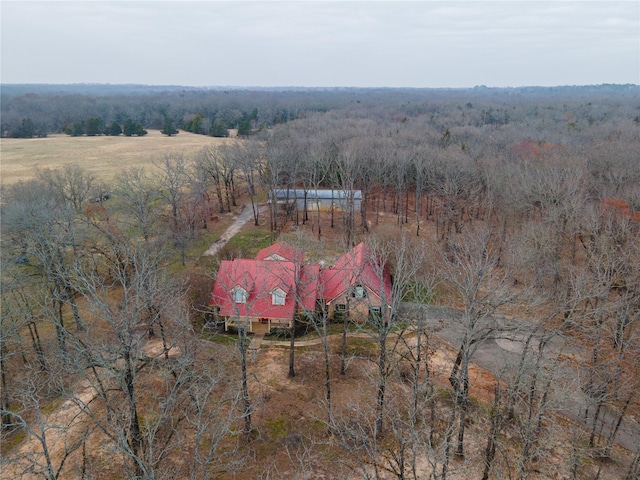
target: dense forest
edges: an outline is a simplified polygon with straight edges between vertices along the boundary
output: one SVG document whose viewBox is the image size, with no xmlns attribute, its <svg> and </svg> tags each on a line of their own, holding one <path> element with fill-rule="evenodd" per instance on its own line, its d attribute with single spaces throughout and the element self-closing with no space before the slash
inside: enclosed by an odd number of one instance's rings
<svg viewBox="0 0 640 480">
<path fill-rule="evenodd" d="M 77 134 L 111 134 L 109 128 L 114 122 L 122 127 L 128 119 L 144 128 L 162 129 L 168 118 L 179 128 L 196 133 L 224 137 L 226 129 L 239 129 L 242 134 L 289 121 L 312 112 L 351 109 L 384 109 L 389 114 L 411 117 L 419 115 L 448 115 L 450 109 L 475 104 L 475 116 L 456 118 L 452 125 L 500 125 L 520 122 L 528 115 L 539 115 L 535 109 L 561 105 L 565 108 L 581 107 L 582 121 L 599 123 L 607 113 L 591 103 L 605 100 L 610 109 L 638 96 L 637 85 L 613 85 L 545 88 L 537 87 L 498 89 L 479 87 L 472 89 L 361 89 L 353 88 L 319 89 L 220 89 L 177 87 L 86 85 L 3 85 L 1 95 L 1 131 L 3 137 L 29 138 L 33 136 L 45 136 L 50 133 L 73 132 Z M 78 130 L 77 126 L 93 120 L 93 128 Z M 630 111 L 634 118 L 640 121 L 639 113 Z"/>
<path fill-rule="evenodd" d="M 80 164 L 38 171 L 32 180 L 2 188 L 2 343 L 0 349 L 3 462 L 13 473 L 51 478 L 532 478 L 637 478 L 640 474 L 640 335 L 640 89 L 638 85 L 502 89 L 220 89 L 126 86 L 2 86 L 2 137 L 35 137 L 75 130 L 78 135 L 107 135 L 128 120 L 143 129 L 182 130 L 225 137 L 223 130 L 238 129 L 239 138 L 191 157 L 170 154 L 155 160 L 153 168 L 126 170 L 109 184 L 89 176 Z M 207 296 L 220 259 L 255 254 L 255 245 L 228 247 L 212 260 L 203 260 L 201 238 L 220 237 L 220 222 L 243 207 L 253 212 L 252 228 L 292 243 L 318 261 L 328 261 L 365 240 L 393 278 L 392 323 L 373 318 L 362 324 L 329 325 L 322 310 L 301 313 L 298 328 L 315 333 L 321 342 L 294 355 L 297 330 L 292 328 L 287 354 L 247 352 L 246 332 L 215 333 Z M 361 190 L 362 202 L 334 211 L 286 209 L 265 199 L 281 188 Z M 511 357 L 483 359 L 485 347 L 507 344 Z M 264 379 L 269 361 L 290 373 Z M 26 437 L 35 439 L 30 452 L 20 448 Z M 91 118 L 104 129 L 85 130 Z"/>
</svg>

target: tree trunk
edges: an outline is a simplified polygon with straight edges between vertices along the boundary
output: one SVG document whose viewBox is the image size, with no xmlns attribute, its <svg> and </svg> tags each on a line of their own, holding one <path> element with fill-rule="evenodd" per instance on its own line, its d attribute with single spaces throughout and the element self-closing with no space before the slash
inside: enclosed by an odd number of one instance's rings
<svg viewBox="0 0 640 480">
<path fill-rule="evenodd" d="M 46 365 L 45 358 L 42 346 L 37 328 L 37 324 L 32 320 L 28 324 L 28 328 L 32 342 L 33 347 L 36 353 L 41 371 L 46 371 Z"/>
<path fill-rule="evenodd" d="M 254 226 L 259 226 L 259 208 L 260 207 L 256 206 L 253 193 L 250 196 L 250 198 L 252 209 L 254 220 Z"/>
<path fill-rule="evenodd" d="M 459 426 L 458 433 L 456 456 L 464 457 L 464 438 L 466 423 L 466 415 L 468 410 L 469 396 L 469 389 L 468 366 L 465 361 L 465 364 L 462 369 L 462 391 Z"/>
<path fill-rule="evenodd" d="M 0 400 L 0 409 L 2 409 L 1 424 L 1 428 L 3 429 L 11 424 L 11 415 L 9 414 L 10 404 L 7 386 L 6 373 L 6 366 L 5 361 L 8 351 L 6 347 L 3 335 L 0 335 L 0 375 L 2 390 L 2 396 Z"/>
<path fill-rule="evenodd" d="M 80 316 L 77 304 L 75 300 L 75 293 L 72 288 L 68 287 L 67 286 L 66 291 L 69 303 L 71 307 L 75 322 L 77 331 L 80 332 L 84 330 L 84 326 Z"/>
<path fill-rule="evenodd" d="M 290 341 L 289 364 L 289 374 L 288 372 L 289 379 L 295 377 L 295 329 L 296 325 L 295 318 L 295 314 L 294 312 L 294 317 L 292 320 L 292 324 L 290 330 Z M 297 295 L 297 292 L 294 294 Z M 294 308 L 295 313 L 295 307 Z"/>
<path fill-rule="evenodd" d="M 133 369 L 129 348 L 127 347 L 124 352 L 125 378 L 125 391 L 128 399 L 130 416 L 129 423 L 129 445 L 132 452 L 132 459 L 136 477 L 143 478 L 143 472 L 139 456 L 142 449 L 142 438 L 135 395 L 135 385 Z"/>
<path fill-rule="evenodd" d="M 375 434 L 376 438 L 380 438 L 383 432 L 384 408 L 386 385 L 386 372 L 387 368 L 386 349 L 386 335 L 381 338 L 380 345 L 380 353 L 378 363 L 379 375 L 377 391 L 376 414 Z"/>
<path fill-rule="evenodd" d="M 61 297 L 61 291 L 60 287 L 56 282 L 55 291 L 54 302 L 56 307 L 57 313 L 57 317 L 55 323 L 56 335 L 59 347 L 64 359 L 68 358 L 67 357 L 67 351 L 65 338 L 65 334 L 63 312 L 63 300 L 59 297 Z"/>
<path fill-rule="evenodd" d="M 484 468 L 482 480 L 489 480 L 489 476 L 496 451 L 498 437 L 501 431 L 502 417 L 501 387 L 499 379 L 495 384 L 494 393 L 494 402 L 492 410 L 491 425 L 490 433 L 487 438 L 487 444 L 484 456 Z"/>
<path fill-rule="evenodd" d="M 239 346 L 241 354 L 241 374 L 243 407 L 244 429 L 245 438 L 247 442 L 250 440 L 251 430 L 252 430 L 251 417 L 251 404 L 248 390 L 247 375 L 247 369 L 246 354 L 248 346 L 247 344 L 246 325 L 240 326 L 238 321 L 238 328 Z"/>
<path fill-rule="evenodd" d="M 341 350 L 341 369 L 340 374 L 345 376 L 346 372 L 346 361 L 347 339 L 347 324 L 349 317 L 349 303 L 347 303 L 347 311 L 345 316 L 343 319 L 342 347 Z"/>
<path fill-rule="evenodd" d="M 363 200 L 362 200 L 360 212 L 361 212 L 361 225 L 364 231 L 368 233 L 369 229 L 367 219 L 367 211 L 369 199 L 369 194 L 367 190 L 365 190 L 363 194 Z"/>
<path fill-rule="evenodd" d="M 325 367 L 325 397 L 327 404 L 327 420 L 329 427 L 332 423 L 333 418 L 332 415 L 331 390 L 330 363 L 329 352 L 329 348 L 327 336 L 327 322 L 326 315 L 323 314 L 322 334 L 323 342 L 323 348 Z"/>
</svg>

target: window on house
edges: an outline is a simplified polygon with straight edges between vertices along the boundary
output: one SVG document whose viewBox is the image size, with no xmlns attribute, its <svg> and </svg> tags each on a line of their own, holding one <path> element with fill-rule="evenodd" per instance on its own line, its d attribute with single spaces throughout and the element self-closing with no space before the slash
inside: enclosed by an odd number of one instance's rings
<svg viewBox="0 0 640 480">
<path fill-rule="evenodd" d="M 345 312 L 347 309 L 347 305 L 345 304 L 336 304 L 335 306 L 335 310 L 339 312 Z"/>
<path fill-rule="evenodd" d="M 381 307 L 377 306 L 373 306 L 369 308 L 369 319 L 372 320 L 380 320 L 381 318 Z"/>
<path fill-rule="evenodd" d="M 243 288 L 239 287 L 238 287 L 234 289 L 234 302 L 237 303 L 246 303 L 247 297 L 247 293 Z"/>
<path fill-rule="evenodd" d="M 286 300 L 286 296 L 284 291 L 277 289 L 272 292 L 272 304 L 275 305 L 284 305 Z"/>
<path fill-rule="evenodd" d="M 352 295 L 353 298 L 361 299 L 365 298 L 366 294 L 365 289 L 363 286 L 358 285 L 353 288 Z"/>
</svg>

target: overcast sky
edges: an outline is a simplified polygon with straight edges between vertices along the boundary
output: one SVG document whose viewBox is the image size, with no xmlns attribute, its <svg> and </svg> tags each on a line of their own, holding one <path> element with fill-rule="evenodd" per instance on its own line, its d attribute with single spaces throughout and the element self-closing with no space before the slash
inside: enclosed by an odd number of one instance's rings
<svg viewBox="0 0 640 480">
<path fill-rule="evenodd" d="M 197 86 L 294 86 L 435 87 L 587 85 L 605 83 L 640 83 L 640 1 L 364 1 L 260 1 L 136 1 L 52 1 L 42 2 L 1 0 L 1 83 L 124 83 Z"/>
</svg>

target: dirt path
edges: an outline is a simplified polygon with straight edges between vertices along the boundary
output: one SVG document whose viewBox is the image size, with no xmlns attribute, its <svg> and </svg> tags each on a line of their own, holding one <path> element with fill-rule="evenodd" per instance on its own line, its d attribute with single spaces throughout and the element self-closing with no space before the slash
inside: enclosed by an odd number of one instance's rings
<svg viewBox="0 0 640 480">
<path fill-rule="evenodd" d="M 20 445 L 17 450 L 12 453 L 10 458 L 0 459 L 0 480 L 19 478 L 34 478 L 43 475 L 47 468 L 47 463 L 43 446 L 46 445 L 47 454 L 51 460 L 51 467 L 55 470 L 62 469 L 61 463 L 66 461 L 66 457 L 81 447 L 82 443 L 96 427 L 92 417 L 92 403 L 100 394 L 88 379 L 76 385 L 73 395 L 69 397 L 51 412 L 45 413 L 46 409 L 41 410 L 38 419 L 29 426 L 25 440 Z M 143 351 L 147 356 L 156 358 L 165 354 L 161 339 L 154 339 L 145 344 Z M 167 353 L 168 357 L 176 357 L 182 354 L 180 347 L 171 347 Z M 64 478 L 69 474 L 69 470 L 66 466 L 59 478 Z M 72 462 L 66 462 L 67 467 Z"/>
<path fill-rule="evenodd" d="M 231 226 L 224 232 L 222 236 L 207 249 L 203 254 L 203 256 L 215 256 L 226 243 L 237 234 L 248 221 L 253 218 L 253 210 L 249 204 L 244 204 L 240 213 Z M 258 205 L 259 210 L 259 214 L 263 215 L 267 207 Z"/>
</svg>

